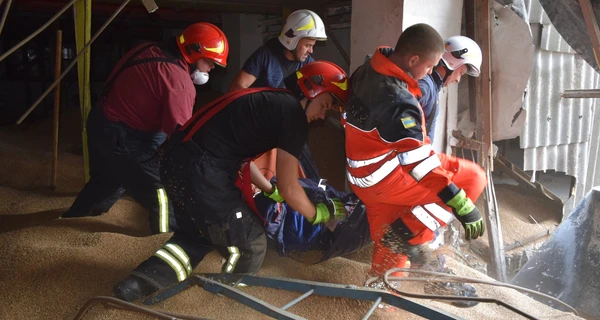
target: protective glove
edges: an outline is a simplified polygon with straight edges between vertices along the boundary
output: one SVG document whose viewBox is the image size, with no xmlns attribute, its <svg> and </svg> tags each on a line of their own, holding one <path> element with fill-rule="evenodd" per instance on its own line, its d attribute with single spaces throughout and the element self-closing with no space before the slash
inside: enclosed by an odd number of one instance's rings
<svg viewBox="0 0 600 320">
<path fill-rule="evenodd" d="M 316 215 L 312 220 L 308 219 L 313 225 L 328 222 L 332 218 L 338 220 L 344 220 L 347 216 L 347 211 L 344 205 L 340 200 L 336 198 L 329 199 L 329 204 L 322 203 L 318 203 L 315 207 L 316 207 Z"/>
<path fill-rule="evenodd" d="M 273 200 L 279 203 L 281 203 L 285 201 L 281 195 L 279 194 L 278 189 L 276 185 L 274 185 L 274 191 L 271 193 L 263 192 L 264 195 Z"/>
<path fill-rule="evenodd" d="M 454 214 L 464 227 L 466 235 L 466 240 L 476 239 L 484 234 L 485 224 L 479 211 L 468 197 L 463 189 L 458 189 L 453 183 L 443 191 L 439 195 L 446 204 L 453 209 Z M 458 192 L 451 192 L 455 194 L 448 200 L 444 197 L 444 193 L 450 191 L 457 191 Z"/>
</svg>

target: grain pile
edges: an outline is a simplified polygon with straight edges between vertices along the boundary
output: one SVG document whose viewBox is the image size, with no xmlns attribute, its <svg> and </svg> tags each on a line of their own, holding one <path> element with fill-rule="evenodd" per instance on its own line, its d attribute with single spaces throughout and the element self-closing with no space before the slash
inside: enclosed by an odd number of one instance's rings
<svg viewBox="0 0 600 320">
<path fill-rule="evenodd" d="M 47 124 L 25 131 L 3 130 L 0 134 L 0 250 L 0 319 L 71 319 L 85 302 L 95 296 L 111 296 L 113 285 L 128 274 L 137 264 L 149 256 L 167 240 L 170 235 L 150 235 L 147 223 L 147 215 L 143 208 L 128 198 L 120 200 L 109 213 L 99 217 L 68 219 L 54 219 L 71 204 L 82 185 L 82 157 L 68 152 L 80 142 L 77 130 L 62 132 L 58 187 L 54 193 L 47 188 L 50 178 L 50 138 Z M 368 249 L 350 259 L 337 258 L 318 265 L 304 265 L 287 258 L 278 257 L 275 252 L 269 252 L 259 275 L 291 278 L 363 286 L 368 268 Z M 153 307 L 157 309 L 218 319 L 263 319 L 267 317 L 237 302 L 205 292 L 199 288 L 193 288 Z M 309 319 L 357 319 L 362 317 L 371 304 L 352 300 L 311 297 L 288 310 Z M 478 286 L 480 295 L 503 300 L 535 316 L 545 319 L 576 319 L 570 315 L 550 308 L 512 290 Z M 517 315 L 498 306 L 482 304 L 470 309 L 460 309 L 441 302 L 421 300 L 419 302 L 468 319 L 518 319 Z M 276 306 L 282 306 L 295 298 L 299 294 L 279 290 L 250 287 L 243 290 Z M 96 306 L 90 310 L 84 319 L 147 319 L 135 314 Z M 373 319 L 420 319 L 397 308 L 378 308 Z M 213 251 L 194 272 L 205 273 L 220 272 L 221 257 Z M 458 274 L 488 279 L 485 276 L 449 258 L 450 267 Z M 404 288 L 411 288 L 418 292 L 419 284 L 406 284 Z M 63 121 L 76 121 L 76 114 L 67 116 Z"/>
</svg>

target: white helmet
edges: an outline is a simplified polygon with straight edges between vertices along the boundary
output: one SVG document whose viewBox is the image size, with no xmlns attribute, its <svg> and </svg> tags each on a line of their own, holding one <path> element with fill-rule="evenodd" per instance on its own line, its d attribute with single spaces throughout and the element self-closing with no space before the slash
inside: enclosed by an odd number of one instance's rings
<svg viewBox="0 0 600 320">
<path fill-rule="evenodd" d="M 295 11 L 288 16 L 285 24 L 279 37 L 279 41 L 283 44 L 283 46 L 289 50 L 294 50 L 297 46 L 298 41 L 303 38 L 309 38 L 321 41 L 327 40 L 327 37 L 324 24 L 320 17 L 313 11 L 303 9 Z"/>
<path fill-rule="evenodd" d="M 441 59 L 445 65 L 450 70 L 454 70 L 465 64 L 468 66 L 467 73 L 469 76 L 479 77 L 482 60 L 482 51 L 475 41 L 465 36 L 454 36 L 445 40 L 445 50 L 446 50 Z"/>
</svg>

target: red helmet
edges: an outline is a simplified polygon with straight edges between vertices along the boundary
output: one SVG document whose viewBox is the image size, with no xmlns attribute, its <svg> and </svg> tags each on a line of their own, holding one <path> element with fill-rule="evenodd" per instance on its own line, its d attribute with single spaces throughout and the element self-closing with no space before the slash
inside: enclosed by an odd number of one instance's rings
<svg viewBox="0 0 600 320">
<path fill-rule="evenodd" d="M 297 71 L 298 84 L 305 97 L 312 99 L 323 93 L 329 93 L 339 100 L 342 104 L 346 104 L 348 100 L 348 78 L 345 72 L 340 67 L 333 63 L 326 61 L 316 61 L 306 65 Z"/>
<path fill-rule="evenodd" d="M 178 46 L 186 62 L 192 64 L 203 58 L 208 58 L 224 68 L 227 64 L 227 59 L 229 51 L 229 47 L 227 39 L 223 31 L 211 23 L 199 22 L 192 25 L 185 29 L 181 35 L 177 39 Z"/>
</svg>

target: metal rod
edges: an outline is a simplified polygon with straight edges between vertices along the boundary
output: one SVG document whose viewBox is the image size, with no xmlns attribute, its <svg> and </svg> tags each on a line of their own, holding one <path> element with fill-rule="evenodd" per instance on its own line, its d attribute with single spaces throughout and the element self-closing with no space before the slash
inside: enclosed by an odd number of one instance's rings
<svg viewBox="0 0 600 320">
<path fill-rule="evenodd" d="M 8 0 L 8 1 L 6 4 L 2 17 L 0 21 L 0 33 L 1 35 L 7 16 L 9 11 L 10 5 L 11 7 L 12 0 Z M 0 5 L 2 2 L 2 0 L 0 0 Z"/>
<path fill-rule="evenodd" d="M 52 158 L 51 173 L 51 180 L 50 187 L 53 192 L 56 188 L 58 156 L 59 130 L 59 120 L 60 98 L 60 80 L 59 83 L 56 87 L 54 99 L 53 126 Z M 55 66 L 55 79 L 59 79 L 61 71 L 62 55 L 62 33 L 61 29 L 56 31 Z"/>
<path fill-rule="evenodd" d="M 304 294 L 290 302 L 281 308 L 284 310 L 286 310 L 307 297 L 313 294 L 315 291 L 316 290 L 312 289 L 310 290 Z"/>
<path fill-rule="evenodd" d="M 363 320 L 368 320 L 373 313 L 376 309 L 379 304 L 381 303 L 382 299 L 380 296 L 374 303 L 362 319 Z"/>
<path fill-rule="evenodd" d="M 500 287 L 504 287 L 548 299 L 567 308 L 576 315 L 578 315 L 578 311 L 568 304 L 554 297 L 540 292 L 515 285 L 493 281 L 482 280 L 477 278 L 454 275 L 445 273 L 407 268 L 395 268 L 387 270 L 384 276 L 383 281 L 385 282 L 387 276 L 387 281 L 437 281 L 454 282 L 475 283 Z M 413 277 L 394 277 L 388 276 L 395 272 L 405 272 L 429 275 L 434 277 L 421 278 Z M 375 282 L 378 278 L 371 278 L 366 281 Z M 478 301 L 477 298 L 468 298 L 473 301 Z"/>
<path fill-rule="evenodd" d="M 59 78 L 48 88 L 18 120 L 16 124 L 21 124 L 26 117 L 30 114 L 49 93 L 72 68 L 78 61 L 79 59 L 97 38 L 104 30 L 116 17 L 122 10 L 131 0 L 125 0 L 120 6 L 109 18 L 100 28 L 97 32 L 84 47 L 78 54 L 75 58 L 65 69 Z"/>
<path fill-rule="evenodd" d="M 585 90 L 565 90 L 561 95 L 562 98 L 600 98 L 600 89 L 589 89 Z"/>
<path fill-rule="evenodd" d="M 25 44 L 44 30 L 60 17 L 60 15 L 66 11 L 71 5 L 78 0 L 72 0 L 66 5 L 43 25 L 23 40 L 0 56 L 0 61 L 4 60 L 8 56 L 12 53 L 17 50 Z"/>
</svg>

